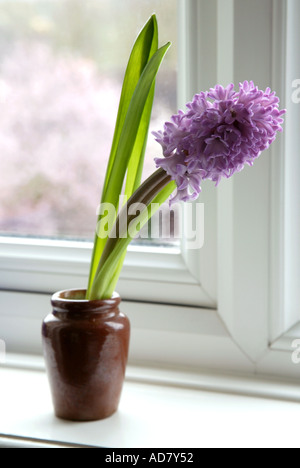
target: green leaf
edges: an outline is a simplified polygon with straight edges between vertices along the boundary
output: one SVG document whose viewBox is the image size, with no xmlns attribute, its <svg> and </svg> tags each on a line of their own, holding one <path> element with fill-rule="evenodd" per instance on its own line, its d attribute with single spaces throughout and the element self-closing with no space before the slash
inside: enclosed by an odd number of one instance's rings
<svg viewBox="0 0 300 468">
<path fill-rule="evenodd" d="M 105 202 L 118 206 L 119 193 L 121 193 L 124 179 L 132 151 L 135 145 L 136 137 L 144 111 L 149 94 L 152 89 L 154 81 L 161 63 L 166 53 L 170 46 L 170 43 L 168 43 L 156 52 L 146 66 L 139 81 L 132 98 L 130 104 L 123 127 L 113 166 L 110 175 L 109 185 L 107 187 L 105 195 Z"/>
<path fill-rule="evenodd" d="M 125 74 L 121 95 L 118 114 L 115 129 L 112 145 L 111 153 L 107 169 L 102 198 L 102 203 L 105 199 L 106 191 L 110 179 L 110 175 L 112 170 L 122 130 L 130 104 L 133 95 L 140 78 L 147 64 L 150 59 L 158 49 L 158 30 L 156 16 L 153 15 L 142 30 L 137 39 L 132 50 Z"/>
<path fill-rule="evenodd" d="M 125 199 L 129 199 L 137 188 L 140 186 L 141 181 L 147 143 L 147 138 L 148 134 L 155 90 L 155 84 L 154 84 L 147 101 L 137 136 L 133 152 L 129 162 L 127 173 L 125 191 Z M 118 264 L 111 283 L 111 288 L 113 288 L 113 292 L 120 275 L 126 255 L 126 251 L 125 251 Z"/>
<path fill-rule="evenodd" d="M 139 81 L 132 98 L 129 107 L 123 127 L 110 176 L 108 185 L 105 192 L 105 203 L 110 203 L 117 208 L 119 201 L 119 196 L 122 190 L 124 178 L 136 139 L 136 135 L 139 128 L 149 94 L 152 89 L 154 81 L 161 63 L 166 53 L 170 46 L 170 43 L 168 43 L 156 52 L 146 66 Z M 96 262 L 94 260 L 93 266 L 95 272 Z M 91 288 L 89 285 L 88 297 L 90 297 L 90 292 Z"/>
<path fill-rule="evenodd" d="M 147 143 L 147 138 L 150 124 L 150 120 L 152 111 L 154 95 L 155 91 L 155 83 L 154 83 L 151 90 L 147 101 L 145 105 L 144 111 L 132 154 L 128 165 L 128 169 L 126 181 L 125 192 L 126 197 L 129 198 L 139 186 L 141 182 L 142 174 L 144 163 L 145 154 Z"/>
<path fill-rule="evenodd" d="M 158 34 L 157 21 L 154 14 L 144 27 L 138 37 L 134 45 L 130 56 L 125 75 L 122 90 L 112 146 L 107 168 L 101 200 L 101 204 L 106 202 L 106 191 L 109 185 L 111 172 L 113 167 L 117 170 L 115 163 L 116 155 L 120 139 L 132 97 L 146 65 L 158 48 Z M 144 113 L 141 119 L 140 127 L 136 131 L 138 134 L 130 161 L 131 166 L 128 171 L 127 192 L 127 197 L 131 196 L 130 190 L 138 184 L 144 157 L 145 145 L 153 102 L 154 93 L 152 90 L 148 98 Z M 99 238 L 96 233 L 94 241 L 94 246 L 91 264 L 87 297 L 89 296 L 89 292 L 104 248 L 106 243 L 106 239 Z M 98 217 L 98 223 L 101 222 L 101 217 Z M 133 187 L 131 180 L 135 181 Z M 118 205 L 115 205 L 116 211 Z M 122 184 L 124 179 L 123 175 Z"/>
</svg>

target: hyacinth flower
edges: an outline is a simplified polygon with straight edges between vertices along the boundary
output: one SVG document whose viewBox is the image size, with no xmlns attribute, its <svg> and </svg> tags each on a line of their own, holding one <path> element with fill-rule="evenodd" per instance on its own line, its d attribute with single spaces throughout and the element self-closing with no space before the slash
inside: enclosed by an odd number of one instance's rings
<svg viewBox="0 0 300 468">
<path fill-rule="evenodd" d="M 278 131 L 282 131 L 283 115 L 286 110 L 279 110 L 279 98 L 268 88 L 264 91 L 258 89 L 253 82 L 246 81 L 239 84 L 239 91 L 235 92 L 233 83 L 225 88 L 219 85 L 207 92 L 203 92 L 195 96 L 192 102 L 187 104 L 187 113 L 180 112 L 172 117 L 172 121 L 165 124 L 164 131 L 155 133 L 156 139 L 161 145 L 163 149 L 164 159 L 156 159 L 157 166 L 165 170 L 176 183 L 177 187 L 177 194 L 170 202 L 195 200 L 201 191 L 201 182 L 206 179 L 213 180 L 217 186 L 223 177 L 229 178 L 235 173 L 241 171 L 246 164 L 252 166 L 255 160 L 275 139 Z"/>
<path fill-rule="evenodd" d="M 130 225 L 140 230 L 155 212 L 150 206 L 155 206 L 157 210 L 170 197 L 170 205 L 177 202 L 186 202 L 196 200 L 201 192 L 201 182 L 208 179 L 218 185 L 222 178 L 229 178 L 248 165 L 252 166 L 254 162 L 270 145 L 275 139 L 278 132 L 282 130 L 284 110 L 279 110 L 279 98 L 268 88 L 264 91 L 258 89 L 252 81 L 241 82 L 237 91 L 232 83 L 225 88 L 219 85 L 214 88 L 196 95 L 187 106 L 186 112 L 181 111 L 172 117 L 170 122 L 165 123 L 163 130 L 153 134 L 162 148 L 163 157 L 155 159 L 157 170 L 141 185 L 140 178 L 153 99 L 155 74 L 169 44 L 157 52 L 156 20 L 153 16 L 150 22 L 152 26 L 152 43 L 153 55 L 149 53 L 140 77 L 147 75 L 147 68 L 156 56 L 156 63 L 152 73 L 153 79 L 148 84 L 149 93 L 144 110 L 140 109 L 140 114 L 144 117 L 143 125 L 136 125 L 136 132 L 134 145 L 139 144 L 139 158 L 134 159 L 134 151 L 129 154 L 127 164 L 122 174 L 109 162 L 107 184 L 104 189 L 109 192 L 109 185 L 117 198 L 121 192 L 124 176 L 127 169 L 127 180 L 125 194 L 130 196 L 128 203 L 119 209 L 119 214 L 114 221 L 113 227 L 105 239 L 100 239 L 96 236 L 87 299 L 106 299 L 112 296 L 120 274 L 128 246 L 134 237 Z M 134 206 L 143 206 L 146 208 L 137 214 Z M 120 158 L 125 159 L 121 145 Z M 118 191 L 115 183 L 110 180 L 118 180 Z M 136 110 L 133 103 L 131 110 L 135 114 Z M 108 201 L 103 196 L 101 200 Z M 116 197 L 114 202 L 117 207 Z"/>
</svg>

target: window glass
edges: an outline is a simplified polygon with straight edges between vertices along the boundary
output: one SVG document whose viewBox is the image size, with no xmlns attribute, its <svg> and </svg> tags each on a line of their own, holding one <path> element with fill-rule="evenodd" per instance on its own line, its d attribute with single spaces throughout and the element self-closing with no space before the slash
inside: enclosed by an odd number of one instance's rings
<svg viewBox="0 0 300 468">
<path fill-rule="evenodd" d="M 163 123 L 176 111 L 176 71 L 177 63 L 176 40 L 176 1 L 170 0 L 0 0 L 0 143 L 0 230 L 2 234 L 81 238 L 92 238 L 96 223 L 96 211 L 100 196 L 111 144 L 124 72 L 132 45 L 140 29 L 153 12 L 157 13 L 160 35 L 160 45 L 170 40 L 174 43 L 159 73 L 151 130 L 161 128 Z M 150 134 L 146 158 L 144 178 L 156 169 L 152 158 L 161 155 L 161 148 Z"/>
</svg>

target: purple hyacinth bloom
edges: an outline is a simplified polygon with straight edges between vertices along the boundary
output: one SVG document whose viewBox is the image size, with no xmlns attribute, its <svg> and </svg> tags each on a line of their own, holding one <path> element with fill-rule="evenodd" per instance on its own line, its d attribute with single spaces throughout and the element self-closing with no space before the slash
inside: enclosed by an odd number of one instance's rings
<svg viewBox="0 0 300 468">
<path fill-rule="evenodd" d="M 230 178 L 234 173 L 241 171 L 246 164 L 253 165 L 254 160 L 259 157 L 262 151 L 266 150 L 275 139 L 278 131 L 282 131 L 283 115 L 286 110 L 279 110 L 279 98 L 268 88 L 264 91 L 259 90 L 251 80 L 240 84 L 238 93 L 233 90 L 235 85 L 231 84 L 225 88 L 219 85 L 209 91 L 197 94 L 187 106 L 187 113 L 181 111 L 176 115 L 172 116 L 171 121 L 164 124 L 164 131 L 153 132 L 156 139 L 162 146 L 164 157 L 155 159 L 157 167 L 163 168 L 177 183 L 177 193 L 171 202 L 194 200 L 200 195 L 202 180 L 209 179 L 218 184 L 222 177 Z"/>
</svg>

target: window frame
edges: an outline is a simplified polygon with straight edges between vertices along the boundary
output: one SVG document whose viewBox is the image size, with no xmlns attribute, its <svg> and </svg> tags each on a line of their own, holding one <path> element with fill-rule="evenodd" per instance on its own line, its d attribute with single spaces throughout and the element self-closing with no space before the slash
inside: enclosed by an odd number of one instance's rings
<svg viewBox="0 0 300 468">
<path fill-rule="evenodd" d="M 216 190 L 212 184 L 205 186 L 200 202 L 205 204 L 205 228 L 209 234 L 205 239 L 204 247 L 198 251 L 186 251 L 183 240 L 180 249 L 166 249 L 130 247 L 118 288 L 124 300 L 123 307 L 132 322 L 132 342 L 130 362 L 136 364 L 200 368 L 255 374 L 297 377 L 298 368 L 291 361 L 292 351 L 275 340 L 287 332 L 282 281 L 284 259 L 282 218 L 284 207 L 284 158 L 287 146 L 284 134 L 252 168 L 227 181 Z M 259 85 L 273 87 L 281 97 L 283 107 L 287 98 L 287 83 L 285 58 L 287 43 L 287 3 L 280 0 L 251 0 L 251 4 L 245 0 L 193 0 L 186 2 L 178 0 L 179 42 L 178 102 L 180 108 L 200 89 L 206 89 L 216 83 L 238 82 L 244 79 L 252 79 Z M 0 329 L 6 331 L 12 341 L 14 352 L 38 352 L 36 331 L 49 303 L 49 293 L 59 289 L 63 279 L 66 288 L 85 285 L 91 253 L 91 244 L 75 244 L 54 240 L 52 246 L 42 242 L 0 238 L 0 306 Z M 12 334 L 13 322 L 21 317 L 30 330 L 29 337 L 24 339 Z M 258 64 L 253 76 L 249 76 L 249 63 L 254 56 Z M 255 31 L 254 45 L 250 43 L 248 35 Z M 211 67 L 204 66 L 209 56 Z M 213 21 L 206 21 L 209 14 Z"/>
<path fill-rule="evenodd" d="M 295 45 L 300 38 L 300 33 L 295 20 L 300 17 L 300 3 L 290 0 L 282 5 L 278 0 L 277 5 L 277 15 L 275 19 L 275 27 L 281 24 L 284 34 L 284 40 L 276 43 L 274 47 L 281 51 L 274 61 L 276 78 L 285 98 L 285 106 L 287 110 L 285 129 L 285 134 L 277 148 L 278 165 L 274 164 L 272 173 L 274 182 L 272 196 L 272 250 L 274 262 L 271 279 L 272 285 L 270 331 L 270 351 L 266 359 L 276 368 L 284 365 L 285 373 L 298 378 L 298 367 L 293 361 L 292 357 L 294 349 L 293 344 L 295 339 L 300 337 L 300 316 L 297 305 L 297 297 L 299 297 L 299 290 L 296 286 L 296 282 L 300 277 L 300 261 L 295 261 L 299 256 L 299 246 L 294 232 L 295 225 L 291 226 L 299 212 L 299 188 L 296 195 L 293 186 L 295 170 L 295 148 L 299 148 L 299 139 L 295 130 L 299 126 L 300 114 L 300 106 L 292 102 L 292 94 L 294 90 L 292 86 L 293 81 L 300 76 L 300 62 L 295 62 L 294 57 L 296 52 Z M 286 73 L 280 72 L 283 66 Z"/>
<path fill-rule="evenodd" d="M 0 273 L 0 289 L 36 293 L 53 293 L 64 289 L 85 288 L 88 278 L 90 261 L 92 253 L 92 243 L 60 240 L 0 237 L 0 256 L 1 260 Z M 118 286 L 118 291 L 124 300 L 157 302 L 189 305 L 193 306 L 214 307 L 214 303 L 191 272 L 178 247 L 149 247 L 134 245 L 129 248 L 125 263 Z"/>
</svg>

